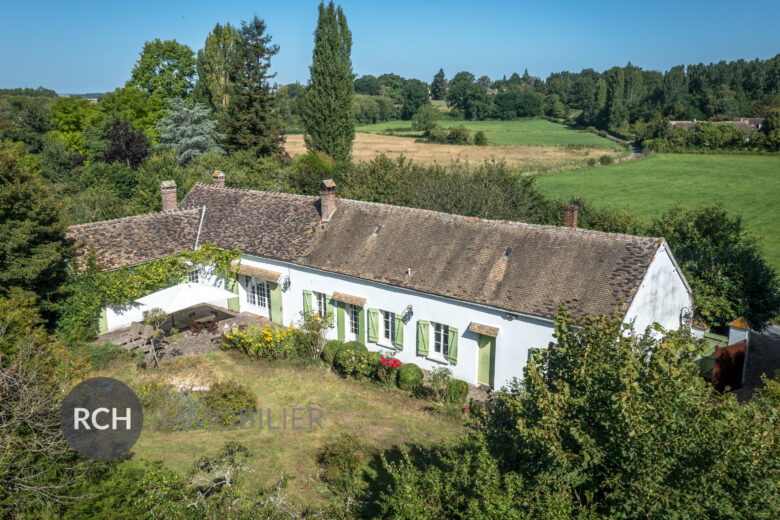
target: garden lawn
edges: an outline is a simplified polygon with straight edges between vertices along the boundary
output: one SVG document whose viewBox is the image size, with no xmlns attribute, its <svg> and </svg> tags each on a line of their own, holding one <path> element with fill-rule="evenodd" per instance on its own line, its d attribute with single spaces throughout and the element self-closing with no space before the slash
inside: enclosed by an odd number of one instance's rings
<svg viewBox="0 0 780 520">
<path fill-rule="evenodd" d="M 255 454 L 248 462 L 252 472 L 247 474 L 247 485 L 253 489 L 271 486 L 283 475 L 293 477 L 288 490 L 306 504 L 315 507 L 322 504 L 329 495 L 328 489 L 319 479 L 320 467 L 316 458 L 324 445 L 335 440 L 344 432 L 356 434 L 364 441 L 382 450 L 415 443 L 428 447 L 453 441 L 466 430 L 461 424 L 433 416 L 425 410 L 426 402 L 409 396 L 400 390 L 343 378 L 321 366 L 313 366 L 297 361 L 252 361 L 238 354 L 221 351 L 201 356 L 185 356 L 161 363 L 161 369 L 138 370 L 130 361 L 118 361 L 101 375 L 115 377 L 135 386 L 153 376 L 174 383 L 178 381 L 199 382 L 232 379 L 252 388 L 259 397 L 259 406 L 264 409 L 271 408 L 273 425 L 280 424 L 281 409 L 319 407 L 323 412 L 322 429 L 291 430 L 279 430 L 261 429 L 220 431 L 215 429 L 190 431 L 151 431 L 151 415 L 147 410 L 143 433 L 133 450 L 136 456 L 164 461 L 165 465 L 184 474 L 202 456 L 214 456 L 230 440 L 239 441 Z M 367 468 L 370 479 L 373 469 Z"/>
<path fill-rule="evenodd" d="M 488 143 L 498 145 L 523 145 L 540 146 L 577 145 L 600 148 L 623 148 L 619 144 L 589 132 L 577 130 L 542 119 L 524 119 L 508 121 L 466 121 L 444 120 L 438 122 L 441 127 L 448 128 L 454 126 L 462 125 L 469 129 L 472 135 L 478 131 L 483 131 L 486 135 Z M 392 129 L 395 135 L 421 136 L 419 132 L 412 130 L 410 121 L 395 120 L 375 124 L 356 127 L 356 132 L 373 133 L 381 133 Z"/>
<path fill-rule="evenodd" d="M 567 171 L 538 176 L 538 183 L 543 192 L 551 197 L 562 198 L 577 195 L 601 205 L 607 205 L 618 208 L 626 207 L 647 222 L 661 215 L 674 203 L 692 207 L 719 202 L 732 214 L 742 215 L 745 229 L 760 237 L 762 247 L 771 265 L 780 271 L 780 156 L 668 154 L 657 154 L 647 158 L 613 165 Z"/>
</svg>

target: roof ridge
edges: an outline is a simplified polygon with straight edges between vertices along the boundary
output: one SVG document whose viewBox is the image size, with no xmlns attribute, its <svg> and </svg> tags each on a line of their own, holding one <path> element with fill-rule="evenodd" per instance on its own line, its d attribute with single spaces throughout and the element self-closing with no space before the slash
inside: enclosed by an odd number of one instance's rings
<svg viewBox="0 0 780 520">
<path fill-rule="evenodd" d="M 162 216 L 178 214 L 201 211 L 202 207 L 184 208 L 178 207 L 173 209 L 165 210 L 158 212 L 154 212 L 135 215 L 131 215 L 108 220 L 69 225 L 67 230 L 72 230 L 83 229 L 92 227 L 112 224 L 122 222 L 153 218 Z"/>
<path fill-rule="evenodd" d="M 598 237 L 611 240 L 619 240 L 641 242 L 648 241 L 659 242 L 661 237 L 651 237 L 578 228 L 540 224 L 535 224 L 518 221 L 492 219 L 449 213 L 428 209 L 408 207 L 384 203 L 344 198 L 336 198 L 340 202 L 362 206 L 371 206 L 409 213 L 428 215 L 434 217 L 490 225 L 568 233 L 574 233 L 586 236 Z M 209 189 L 241 192 L 246 193 L 259 193 L 277 195 L 285 197 L 309 200 L 315 200 L 320 197 L 277 191 L 255 190 L 245 188 L 227 187 L 222 187 L 212 184 L 198 182 L 192 188 L 199 185 Z M 186 196 L 182 203 L 186 202 Z"/>
</svg>

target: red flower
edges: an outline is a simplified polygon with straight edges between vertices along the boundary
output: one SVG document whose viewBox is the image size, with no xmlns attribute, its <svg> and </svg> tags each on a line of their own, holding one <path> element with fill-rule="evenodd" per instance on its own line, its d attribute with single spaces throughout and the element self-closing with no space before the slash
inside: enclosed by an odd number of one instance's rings
<svg viewBox="0 0 780 520">
<path fill-rule="evenodd" d="M 387 360 L 385 359 L 387 358 L 382 358 L 380 362 L 382 365 L 386 365 Z"/>
</svg>

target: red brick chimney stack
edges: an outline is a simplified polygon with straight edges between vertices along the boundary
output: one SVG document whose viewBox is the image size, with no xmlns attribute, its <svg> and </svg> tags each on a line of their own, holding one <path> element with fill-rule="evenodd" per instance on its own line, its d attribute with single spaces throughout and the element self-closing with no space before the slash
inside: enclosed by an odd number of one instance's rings
<svg viewBox="0 0 780 520">
<path fill-rule="evenodd" d="M 335 196 L 336 184 L 332 179 L 326 179 L 321 182 L 320 187 L 321 218 L 322 222 L 327 222 L 336 209 L 336 200 Z"/>
<path fill-rule="evenodd" d="M 222 171 L 218 170 L 216 170 L 212 175 L 214 185 L 220 188 L 224 188 L 225 186 L 225 175 Z"/>
<path fill-rule="evenodd" d="M 177 186 L 174 180 L 167 180 L 162 182 L 160 186 L 161 192 L 163 211 L 169 211 L 177 208 Z"/>
<path fill-rule="evenodd" d="M 573 228 L 577 228 L 578 216 L 578 205 L 564 205 L 564 217 L 563 226 Z"/>
</svg>

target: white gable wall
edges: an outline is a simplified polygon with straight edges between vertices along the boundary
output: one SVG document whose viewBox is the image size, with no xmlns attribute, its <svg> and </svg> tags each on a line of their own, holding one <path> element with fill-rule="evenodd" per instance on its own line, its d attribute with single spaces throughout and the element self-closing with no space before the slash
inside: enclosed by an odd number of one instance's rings
<svg viewBox="0 0 780 520">
<path fill-rule="evenodd" d="M 502 311 L 405 289 L 289 264 L 244 255 L 241 264 L 280 272 L 290 280 L 289 288 L 282 292 L 282 313 L 285 326 L 300 321 L 303 308 L 303 290 L 325 293 L 329 296 L 338 292 L 367 299 L 364 309 L 374 308 L 402 315 L 409 304 L 413 309 L 413 316 L 404 326 L 404 349 L 395 355 L 403 363 L 415 363 L 426 371 L 440 367 L 447 367 L 452 370 L 453 376 L 473 384 L 477 383 L 478 359 L 477 335 L 467 330 L 471 321 L 500 329 L 496 341 L 496 351 L 494 381 L 496 389 L 505 386 L 514 377 L 521 378 L 530 348 L 546 348 L 552 339 L 553 322 L 531 317 L 507 318 L 507 314 Z M 417 320 L 426 320 L 457 328 L 459 333 L 457 364 L 453 366 L 417 356 Z M 364 340 L 369 350 L 380 351 L 390 349 Z M 246 310 L 246 293 L 240 286 L 241 309 Z M 328 339 L 336 339 L 337 331 L 335 327 L 327 332 Z M 433 352 L 432 340 L 429 351 Z"/>
<path fill-rule="evenodd" d="M 630 323 L 633 319 L 636 333 L 643 333 L 648 326 L 658 323 L 668 330 L 677 330 L 680 326 L 680 315 L 683 308 L 691 309 L 693 305 L 691 295 L 687 285 L 672 257 L 667 244 L 664 240 L 655 255 L 636 294 L 626 314 L 625 321 Z"/>
</svg>

